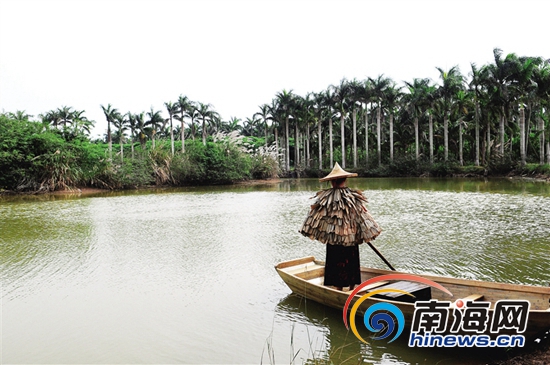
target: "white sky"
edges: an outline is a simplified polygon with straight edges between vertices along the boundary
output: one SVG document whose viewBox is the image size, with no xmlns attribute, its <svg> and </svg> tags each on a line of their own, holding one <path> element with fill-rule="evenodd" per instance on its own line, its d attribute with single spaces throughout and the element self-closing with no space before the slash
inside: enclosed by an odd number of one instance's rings
<svg viewBox="0 0 550 365">
<path fill-rule="evenodd" d="M 92 138 L 106 131 L 106 124 L 100 105 L 110 103 L 122 113 L 148 111 L 151 106 L 167 115 L 163 102 L 174 101 L 182 94 L 193 100 L 212 104 L 225 121 L 234 116 L 243 120 L 257 112 L 259 105 L 271 102 L 276 93 L 284 89 L 303 95 L 323 90 L 344 78 L 361 80 L 383 74 L 399 83 L 425 77 L 438 81 L 436 66 L 447 70 L 457 64 L 464 75 L 469 74 L 471 62 L 482 65 L 493 61 L 493 47 L 501 48 L 504 53 L 550 58 L 550 0 L 409 1 L 375 0 L 352 1 L 344 0 L 291 1 L 181 0 L 104 1 L 0 0 L 0 111 L 24 110 L 34 116 L 64 106 L 86 111 L 85 115 L 96 122 Z"/>
</svg>

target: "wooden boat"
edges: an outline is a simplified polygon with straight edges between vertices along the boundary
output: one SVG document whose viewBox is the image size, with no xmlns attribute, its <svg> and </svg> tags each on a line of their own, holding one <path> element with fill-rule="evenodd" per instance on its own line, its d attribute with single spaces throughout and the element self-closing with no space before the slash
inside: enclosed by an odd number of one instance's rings
<svg viewBox="0 0 550 365">
<path fill-rule="evenodd" d="M 480 281 L 425 275 L 415 275 L 432 281 L 439 284 L 452 293 L 452 296 L 440 290 L 433 288 L 426 289 L 426 285 L 408 286 L 407 291 L 415 295 L 417 300 L 426 300 L 451 301 L 451 309 L 459 298 L 465 301 L 471 301 L 490 302 L 489 317 L 489 324 L 494 312 L 495 303 L 500 300 L 527 300 L 530 304 L 528 319 L 524 335 L 526 340 L 534 339 L 550 329 L 550 287 L 544 287 Z M 352 291 L 339 290 L 323 285 L 324 275 L 324 263 L 311 256 L 303 258 L 282 262 L 275 266 L 277 272 L 293 292 L 313 301 L 338 309 L 343 310 Z M 402 296 L 395 294 L 391 296 L 372 296 L 364 300 L 359 307 L 358 313 L 362 315 L 368 307 L 376 303 L 385 302 L 393 304 L 401 310 L 405 319 L 405 326 L 410 328 L 415 310 L 414 299 L 409 301 L 410 296 Z M 382 275 L 399 274 L 411 274 L 400 272 L 370 268 L 361 268 L 361 277 L 363 282 Z M 350 308 L 360 298 L 370 291 L 375 290 L 383 285 L 397 287 L 397 281 L 383 281 L 364 288 L 355 295 L 348 304 Z M 497 335 L 506 334 L 517 334 L 516 330 L 500 330 Z M 491 334 L 488 328 L 485 334 L 494 338 L 497 334 Z M 454 318 L 449 314 L 451 325 Z"/>
</svg>

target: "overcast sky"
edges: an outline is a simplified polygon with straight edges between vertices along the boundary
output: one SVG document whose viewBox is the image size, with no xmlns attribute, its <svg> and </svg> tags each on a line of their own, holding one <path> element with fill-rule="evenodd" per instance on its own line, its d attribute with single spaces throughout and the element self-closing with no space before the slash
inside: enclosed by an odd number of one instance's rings
<svg viewBox="0 0 550 365">
<path fill-rule="evenodd" d="M 493 48 L 501 48 L 504 53 L 550 58 L 550 0 L 406 1 L 376 0 L 285 1 L 183 0 L 104 1 L 0 0 L 0 111 L 11 112 L 21 109 L 34 116 L 64 106 L 86 111 L 85 115 L 96 122 L 92 137 L 105 133 L 106 124 L 100 105 L 110 103 L 122 113 L 147 111 L 152 107 L 166 115 L 163 102 L 175 102 L 180 94 L 193 100 L 211 104 L 224 120 L 234 117 L 245 119 L 252 116 L 261 104 L 270 103 L 277 92 L 286 89 L 301 95 L 321 91 L 345 78 L 362 80 L 383 74 L 401 84 L 414 78 L 430 78 L 438 82 L 437 66 L 447 70 L 457 64 L 464 75 L 469 74 L 471 61 L 481 66 L 493 61 Z"/>
</svg>

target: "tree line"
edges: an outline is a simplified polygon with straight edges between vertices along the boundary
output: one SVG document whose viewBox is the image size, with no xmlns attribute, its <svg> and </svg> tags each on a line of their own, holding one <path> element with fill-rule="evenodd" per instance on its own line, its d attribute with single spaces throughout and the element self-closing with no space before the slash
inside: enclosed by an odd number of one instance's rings
<svg viewBox="0 0 550 365">
<path fill-rule="evenodd" d="M 153 141 L 158 133 L 170 134 L 173 154 L 174 138 L 182 140 L 200 134 L 204 145 L 207 136 L 221 130 L 226 131 L 239 130 L 243 135 L 263 137 L 266 144 L 273 142 L 282 154 L 281 164 L 284 171 L 314 167 L 322 169 L 337 160 L 344 166 L 370 168 L 393 162 L 397 158 L 433 163 L 453 161 L 461 165 L 487 166 L 492 162 L 550 164 L 550 62 L 542 57 L 517 56 L 514 52 L 504 56 L 500 49 L 493 49 L 494 62 L 479 67 L 473 62 L 467 78 L 456 66 L 447 70 L 437 67 L 439 78 L 438 82 L 425 78 L 416 78 L 399 85 L 389 77 L 381 75 L 363 80 L 343 80 L 337 85 L 330 85 L 327 89 L 302 96 L 286 90 L 277 93 L 270 103 L 260 105 L 257 113 L 243 121 L 236 117 L 224 122 L 211 105 L 192 101 L 181 95 L 176 102 L 165 102 L 168 118 L 164 119 L 154 110 L 136 115 L 129 113 L 122 115 L 110 105 L 102 107 L 109 125 L 107 139 L 111 141 L 111 123 L 119 137 L 129 130 L 131 140 L 139 139 L 142 144 L 146 137 Z M 180 124 L 174 128 L 174 120 Z"/>
<path fill-rule="evenodd" d="M 500 49 L 493 49 L 494 62 L 479 67 L 473 63 L 466 77 L 456 66 L 446 70 L 438 67 L 439 79 L 416 78 L 399 84 L 389 77 L 382 75 L 362 80 L 341 80 L 339 84 L 329 86 L 324 90 L 298 95 L 291 90 L 278 92 L 269 103 L 260 105 L 257 112 L 244 120 L 234 117 L 224 121 L 212 105 L 190 100 L 187 96 L 180 95 L 177 100 L 164 103 L 165 112 L 152 108 L 146 112 L 121 112 L 110 104 L 101 105 L 107 124 L 105 139 L 111 160 L 113 143 L 119 143 L 120 162 L 124 160 L 124 150 L 130 145 L 131 158 L 135 157 L 135 144 L 144 150 L 149 143 L 154 150 L 157 140 L 170 140 L 170 154 L 185 153 L 186 140 L 200 139 L 203 145 L 216 133 L 238 131 L 241 135 L 255 137 L 265 146 L 272 145 L 278 153 L 281 170 L 285 173 L 307 169 L 327 169 L 337 161 L 344 167 L 367 170 L 400 162 L 433 164 L 444 163 L 489 167 L 494 164 L 523 165 L 527 163 L 550 164 L 550 60 L 532 56 L 504 55 Z M 94 122 L 87 119 L 82 111 L 62 107 L 38 116 L 42 122 L 60 130 L 68 138 L 89 134 Z M 11 118 L 22 119 L 33 117 L 18 111 Z"/>
<path fill-rule="evenodd" d="M 456 66 L 448 70 L 439 69 L 439 82 L 417 78 L 400 86 L 392 79 L 383 75 L 365 80 L 343 80 L 337 85 L 332 85 L 320 92 L 307 94 L 303 97 L 284 90 L 278 93 L 271 103 L 261 106 L 258 115 L 265 126 L 271 121 L 274 128 L 274 140 L 282 131 L 285 169 L 302 164 L 308 167 L 315 163 L 321 170 L 326 162 L 332 165 L 335 158 L 344 166 L 367 168 L 393 162 L 397 158 L 408 158 L 414 161 L 425 160 L 432 164 L 437 161 L 487 166 L 492 162 L 506 161 L 511 164 L 516 161 L 523 165 L 527 162 L 550 163 L 550 62 L 540 57 L 519 57 L 513 53 L 503 57 L 501 49 L 494 49 L 494 62 L 480 67 L 472 63 L 468 80 Z M 293 155 L 288 145 L 292 134 L 295 142 Z"/>
</svg>

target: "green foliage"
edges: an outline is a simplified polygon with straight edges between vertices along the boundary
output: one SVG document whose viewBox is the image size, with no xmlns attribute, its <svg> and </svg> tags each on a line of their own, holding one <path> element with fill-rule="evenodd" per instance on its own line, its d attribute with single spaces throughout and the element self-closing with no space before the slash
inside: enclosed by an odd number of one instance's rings
<svg viewBox="0 0 550 365">
<path fill-rule="evenodd" d="M 184 157 L 177 159 L 177 163 L 173 167 L 175 181 L 179 184 L 228 184 L 233 182 L 250 178 L 250 168 L 251 164 L 250 157 L 235 144 L 228 141 L 216 142 L 208 141 L 205 146 L 199 141 L 194 141 L 191 143 L 186 143 L 186 153 Z"/>
<path fill-rule="evenodd" d="M 459 167 L 456 162 L 436 162 L 438 163 L 434 163 L 434 165 L 430 167 L 429 172 L 431 176 L 438 177 L 446 177 L 453 176 L 454 174 L 460 172 Z"/>
<path fill-rule="evenodd" d="M 485 169 L 483 166 L 467 165 L 469 166 L 464 166 L 461 168 L 461 172 L 464 174 L 471 175 L 476 175 L 481 176 L 485 174 Z"/>
<path fill-rule="evenodd" d="M 153 185 L 227 184 L 252 178 L 265 178 L 277 176 L 278 170 L 277 156 L 274 147 L 268 148 L 262 147 L 262 138 L 247 138 L 247 150 L 242 138 L 236 134 L 220 134 L 213 137 L 204 145 L 199 141 L 186 141 L 186 153 L 177 152 L 173 157 L 168 143 L 158 143 L 154 149 L 148 142 L 144 149 L 137 147 L 133 159 L 129 146 L 124 146 L 124 160 L 120 161 L 120 156 L 114 155 L 112 161 L 108 157 L 108 144 L 98 141 L 94 143 L 82 138 L 75 138 L 69 141 L 65 139 L 59 130 L 50 128 L 40 123 L 14 120 L 6 115 L 0 115 L 0 189 L 18 191 L 52 191 L 84 186 L 114 189 L 132 188 Z M 119 154 L 118 149 L 113 147 L 114 154 Z"/>
<path fill-rule="evenodd" d="M 39 123 L 26 121 L 19 121 L 0 115 L 0 172 L 0 189 L 4 189 L 20 191 L 50 191 L 67 188 L 82 183 L 83 173 L 80 163 L 85 151 L 82 146 L 66 142 L 58 132 L 50 130 L 45 126 Z"/>
<path fill-rule="evenodd" d="M 394 161 L 389 164 L 389 174 L 393 176 L 420 176 L 422 173 L 422 165 L 418 162 L 417 162 L 415 157 L 411 155 L 399 158 L 395 158 Z"/>
<path fill-rule="evenodd" d="M 527 164 L 523 167 L 519 166 L 516 172 L 522 175 L 536 176 L 537 175 L 550 175 L 550 165 L 548 164 L 541 165 L 539 164 Z"/>
<path fill-rule="evenodd" d="M 117 189 L 121 189 L 136 188 L 155 184 L 155 180 L 152 167 L 148 160 L 136 159 L 125 159 L 124 164 L 114 164 L 109 162 L 104 165 L 98 166 L 101 168 L 90 182 L 90 185 L 102 188 Z"/>
</svg>

